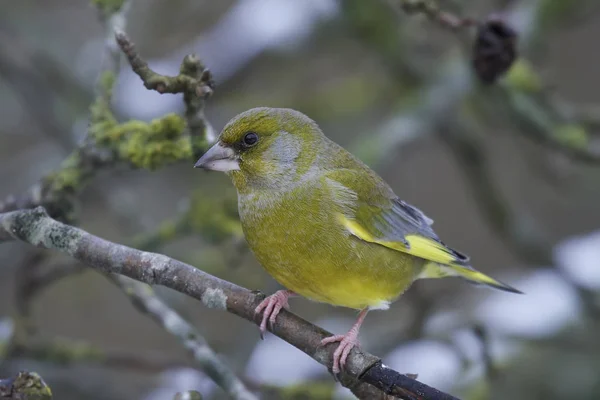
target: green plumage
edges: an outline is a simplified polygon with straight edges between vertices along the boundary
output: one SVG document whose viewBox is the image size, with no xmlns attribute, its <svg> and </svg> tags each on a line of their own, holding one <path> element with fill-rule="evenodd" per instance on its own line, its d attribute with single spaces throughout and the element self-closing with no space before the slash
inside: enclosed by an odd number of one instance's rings
<svg viewBox="0 0 600 400">
<path fill-rule="evenodd" d="M 400 200 L 386 183 L 373 171 L 345 150 L 325 137 L 314 122 L 299 112 L 287 109 L 257 108 L 241 114 L 228 123 L 219 138 L 218 155 L 207 156 L 215 169 L 227 171 L 238 191 L 239 213 L 246 238 L 257 259 L 270 274 L 285 287 L 303 296 L 314 300 L 352 308 L 386 308 L 418 278 L 457 275 L 469 280 L 510 291 L 515 290 L 470 268 L 467 257 L 443 244 L 431 228 L 432 221 L 416 208 Z M 258 141 L 249 144 L 248 133 L 255 135 Z"/>
</svg>

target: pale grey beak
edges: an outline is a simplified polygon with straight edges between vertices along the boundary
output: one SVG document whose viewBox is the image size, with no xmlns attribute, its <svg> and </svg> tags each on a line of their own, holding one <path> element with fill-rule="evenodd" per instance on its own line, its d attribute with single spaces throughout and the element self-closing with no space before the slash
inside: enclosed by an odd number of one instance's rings
<svg viewBox="0 0 600 400">
<path fill-rule="evenodd" d="M 239 161 L 234 151 L 230 148 L 223 146 L 218 142 L 217 142 L 195 163 L 194 168 L 202 168 L 210 170 L 225 172 L 235 170 L 239 170 Z"/>
</svg>

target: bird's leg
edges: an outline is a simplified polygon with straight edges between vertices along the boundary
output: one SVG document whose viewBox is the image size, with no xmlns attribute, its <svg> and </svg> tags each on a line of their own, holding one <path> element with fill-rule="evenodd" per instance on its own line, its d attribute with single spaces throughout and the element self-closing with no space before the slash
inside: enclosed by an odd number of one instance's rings
<svg viewBox="0 0 600 400">
<path fill-rule="evenodd" d="M 282 308 L 289 309 L 288 298 L 297 295 L 293 292 L 288 290 L 280 290 L 265 298 L 255 309 L 255 314 L 259 314 L 263 311 L 263 317 L 260 326 L 261 338 L 263 338 L 267 328 L 267 321 L 269 322 L 271 327 L 272 327 L 278 315 Z"/>
<path fill-rule="evenodd" d="M 368 308 L 364 308 L 359 314 L 357 321 L 345 335 L 334 335 L 326 338 L 321 341 L 321 345 L 336 342 L 341 342 L 333 354 L 333 364 L 332 371 L 335 375 L 339 374 L 340 370 L 345 367 L 346 360 L 350 352 L 355 346 L 359 346 L 358 336 L 359 330 L 369 310 Z"/>
</svg>

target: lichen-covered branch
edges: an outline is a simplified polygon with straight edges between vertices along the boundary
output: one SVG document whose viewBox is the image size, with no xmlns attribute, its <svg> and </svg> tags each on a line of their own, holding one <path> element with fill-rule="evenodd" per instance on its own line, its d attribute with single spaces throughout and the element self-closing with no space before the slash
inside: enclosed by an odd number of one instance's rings
<svg viewBox="0 0 600 400">
<path fill-rule="evenodd" d="M 126 56 L 133 70 L 142 80 L 146 88 L 161 93 L 183 93 L 186 110 L 185 114 L 190 135 L 195 142 L 194 148 L 201 151 L 206 144 L 214 139 L 214 132 L 211 126 L 204 117 L 204 103 L 214 91 L 214 83 L 211 72 L 204 66 L 198 56 L 194 54 L 185 56 L 181 64 L 179 74 L 175 76 L 166 76 L 153 71 L 137 52 L 134 44 L 123 30 L 116 30 L 115 35 L 116 41 Z"/>
<path fill-rule="evenodd" d="M 122 288 L 124 293 L 128 296 L 139 311 L 148 315 L 161 325 L 165 330 L 177 338 L 192 355 L 207 375 L 233 398 L 241 400 L 254 400 L 258 398 L 245 387 L 245 385 L 212 350 L 201 335 L 186 321 L 177 313 L 169 307 L 156 295 L 151 287 L 138 281 L 133 280 L 121 275 L 108 275 L 109 279 Z"/>
<path fill-rule="evenodd" d="M 52 400 L 52 393 L 49 387 L 38 374 L 25 371 L 20 371 L 14 378 L 4 379 L 0 379 L 0 399 L 13 400 Z"/>
<path fill-rule="evenodd" d="M 154 90 L 160 93 L 194 93 L 201 98 L 211 94 L 214 84 L 209 70 L 204 68 L 197 57 L 192 55 L 185 57 L 181 66 L 180 74 L 176 76 L 168 76 L 157 73 L 151 69 L 145 60 L 143 60 L 135 48 L 134 44 L 122 29 L 115 32 L 115 39 L 126 56 L 133 70 L 142 80 L 146 88 L 150 90 Z"/>
<path fill-rule="evenodd" d="M 43 209 L 39 208 L 0 214 L 0 241 L 17 239 L 39 247 L 60 251 L 102 272 L 120 274 L 151 285 L 162 285 L 196 298 L 209 308 L 225 310 L 255 323 L 261 322 L 253 310 L 264 297 L 258 294 L 203 272 L 191 266 L 160 254 L 145 252 L 107 241 L 82 230 L 59 222 L 49 217 Z M 388 394 L 411 400 L 451 400 L 455 398 L 423 384 L 384 366 L 377 357 L 359 350 L 353 350 L 348 360 L 346 372 L 341 377 L 343 384 L 356 390 L 368 390 L 367 383 Z M 273 333 L 304 352 L 323 365 L 330 368 L 335 344 L 321 346 L 320 341 L 331 334 L 285 310 L 272 328 Z"/>
</svg>

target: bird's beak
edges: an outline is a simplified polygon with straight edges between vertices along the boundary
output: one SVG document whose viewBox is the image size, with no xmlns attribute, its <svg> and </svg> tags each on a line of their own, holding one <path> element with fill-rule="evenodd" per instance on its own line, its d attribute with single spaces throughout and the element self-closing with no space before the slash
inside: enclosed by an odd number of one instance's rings
<svg viewBox="0 0 600 400">
<path fill-rule="evenodd" d="M 195 163 L 194 168 L 202 168 L 210 170 L 226 172 L 240 169 L 239 164 L 239 160 L 235 153 L 231 148 L 223 146 L 218 142 L 217 142 Z"/>
</svg>

